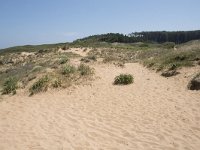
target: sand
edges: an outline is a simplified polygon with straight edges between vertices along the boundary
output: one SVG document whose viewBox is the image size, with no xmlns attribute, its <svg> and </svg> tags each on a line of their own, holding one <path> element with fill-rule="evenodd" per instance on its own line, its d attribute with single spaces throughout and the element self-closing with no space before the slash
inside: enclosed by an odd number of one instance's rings
<svg viewBox="0 0 200 150">
<path fill-rule="evenodd" d="M 200 150 L 200 92 L 196 91 L 187 91 L 186 86 L 188 81 L 194 72 L 197 72 L 200 68 L 183 69 L 180 75 L 168 79 L 163 77 L 156 73 L 145 68 L 139 64 L 135 63 L 133 64 L 126 64 L 124 69 L 113 65 L 103 64 L 94 64 L 96 79 L 89 85 L 80 85 L 74 88 L 57 91 L 51 91 L 30 97 L 19 94 L 9 97 L 4 97 L 0 104 L 0 150 L 185 150 Z M 134 84 L 126 86 L 115 86 L 112 84 L 114 77 L 121 73 L 129 73 L 134 75 Z"/>
</svg>

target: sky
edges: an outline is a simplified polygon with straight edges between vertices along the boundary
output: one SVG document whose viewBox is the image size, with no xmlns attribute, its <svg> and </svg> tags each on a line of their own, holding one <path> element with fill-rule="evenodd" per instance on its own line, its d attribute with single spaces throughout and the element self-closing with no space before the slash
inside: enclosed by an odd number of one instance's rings
<svg viewBox="0 0 200 150">
<path fill-rule="evenodd" d="M 49 43 L 68 42 L 90 35 L 108 33 L 120 33 L 127 34 L 132 32 L 147 31 L 161 31 L 200 30 L 200 0 L 0 0 L 0 48 L 4 48 L 12 46 Z"/>
</svg>

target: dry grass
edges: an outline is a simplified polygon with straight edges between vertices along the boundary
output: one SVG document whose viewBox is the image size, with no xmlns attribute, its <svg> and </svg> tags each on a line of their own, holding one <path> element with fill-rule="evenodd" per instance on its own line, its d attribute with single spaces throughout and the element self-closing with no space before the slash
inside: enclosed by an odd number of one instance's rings
<svg viewBox="0 0 200 150">
<path fill-rule="evenodd" d="M 88 66 L 84 64 L 80 64 L 78 67 L 78 71 L 79 71 L 81 76 L 88 76 L 93 74 L 94 73 L 93 69 Z"/>
<path fill-rule="evenodd" d="M 76 67 L 69 65 L 70 59 L 81 57 L 79 55 L 69 52 L 61 53 L 57 51 L 53 50 L 43 52 L 41 49 L 41 51 L 33 54 L 29 56 L 24 56 L 20 53 L 7 53 L 4 55 L 0 56 L 0 62 L 3 62 L 0 66 L 1 71 L 0 74 L 0 78 L 3 80 L 0 80 L 0 89 L 4 89 L 2 92 L 5 94 L 9 94 L 10 92 L 4 85 L 5 82 L 7 82 L 6 78 L 9 77 L 13 77 L 17 79 L 22 85 L 19 87 L 24 88 L 28 88 L 33 81 L 36 84 L 32 84 L 30 89 L 29 90 L 31 94 L 35 94 L 48 88 L 53 88 L 66 87 L 72 84 L 78 80 L 79 72 L 78 72 Z M 39 77 L 44 76 L 47 75 L 49 80 L 49 82 L 44 82 L 43 78 L 41 79 L 36 78 Z M 67 76 L 72 74 L 74 74 L 74 75 L 73 79 Z M 12 93 L 15 90 L 11 90 Z"/>
<path fill-rule="evenodd" d="M 4 83 L 3 86 L 2 94 L 8 94 L 13 93 L 11 94 L 16 94 L 16 89 L 18 88 L 17 85 L 17 79 L 12 77 L 8 78 L 7 78 Z"/>
<path fill-rule="evenodd" d="M 30 95 L 32 95 L 42 92 L 47 91 L 48 87 L 49 79 L 50 78 L 46 75 L 42 77 L 33 84 L 29 89 Z"/>
<path fill-rule="evenodd" d="M 173 44 L 175 43 L 169 43 L 171 42 L 160 44 L 151 44 L 143 43 L 133 44 L 132 47 L 128 47 L 120 48 L 105 48 L 94 50 L 91 51 L 90 54 L 96 55 L 101 58 L 103 58 L 103 62 L 105 63 L 122 62 L 128 63 L 133 62 L 140 62 L 146 66 L 150 68 L 155 69 L 158 71 L 167 69 L 171 70 L 172 69 L 176 69 L 182 67 L 189 67 L 199 63 L 200 57 L 200 41 L 193 41 L 184 44 L 178 45 Z"/>
</svg>

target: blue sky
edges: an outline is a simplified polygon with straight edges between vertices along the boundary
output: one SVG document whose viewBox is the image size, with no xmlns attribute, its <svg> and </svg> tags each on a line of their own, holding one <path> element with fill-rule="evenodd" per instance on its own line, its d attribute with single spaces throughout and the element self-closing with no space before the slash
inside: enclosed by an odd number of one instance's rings
<svg viewBox="0 0 200 150">
<path fill-rule="evenodd" d="M 195 30 L 200 29 L 200 12 L 199 8 L 200 4 L 200 0 L 0 0 L 0 48 L 19 45 L 63 42 L 72 41 L 76 39 L 90 35 L 112 32 L 117 32 L 126 34 L 137 31 L 174 30 Z"/>
</svg>

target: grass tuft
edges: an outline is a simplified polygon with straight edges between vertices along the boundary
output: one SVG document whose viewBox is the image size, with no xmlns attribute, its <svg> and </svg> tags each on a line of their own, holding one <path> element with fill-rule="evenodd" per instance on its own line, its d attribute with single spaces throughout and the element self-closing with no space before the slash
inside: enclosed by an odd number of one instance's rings
<svg viewBox="0 0 200 150">
<path fill-rule="evenodd" d="M 82 64 L 80 64 L 78 68 L 78 70 L 82 76 L 84 76 L 93 74 L 93 69 L 86 65 Z"/>
<path fill-rule="evenodd" d="M 90 55 L 92 56 L 87 56 L 82 58 L 81 61 L 85 63 L 87 63 L 91 61 L 97 61 L 97 57 L 94 55 Z"/>
<path fill-rule="evenodd" d="M 46 75 L 45 76 L 41 78 L 32 85 L 29 90 L 31 96 L 32 95 L 37 94 L 37 93 L 42 92 L 47 90 L 48 86 L 49 77 Z"/>
<path fill-rule="evenodd" d="M 112 62 L 116 60 L 117 59 L 112 56 L 105 56 L 103 60 L 103 63 L 108 63 Z"/>
<path fill-rule="evenodd" d="M 65 75 L 69 76 L 71 74 L 75 73 L 76 69 L 74 66 L 70 65 L 66 64 L 68 65 L 65 65 L 62 69 L 62 71 L 61 71 L 63 75 Z"/>
<path fill-rule="evenodd" d="M 62 56 L 59 61 L 59 64 L 66 64 L 69 60 L 69 58 L 65 56 Z"/>
<path fill-rule="evenodd" d="M 4 83 L 3 85 L 3 89 L 2 94 L 8 94 L 12 93 L 13 95 L 16 94 L 17 85 L 17 81 L 16 78 L 10 77 L 11 78 L 7 78 Z"/>
<path fill-rule="evenodd" d="M 62 83 L 60 79 L 56 78 L 57 79 L 53 80 L 52 85 L 53 88 L 57 88 L 61 87 Z"/>
<path fill-rule="evenodd" d="M 115 77 L 114 81 L 114 85 L 127 85 L 133 83 L 134 78 L 133 77 L 131 74 L 120 74 L 120 75 Z"/>
</svg>

